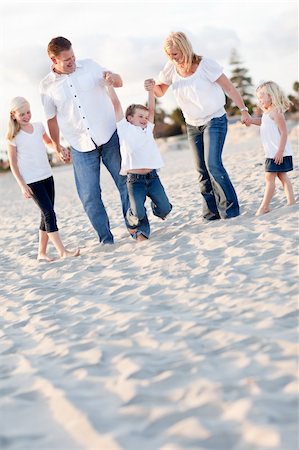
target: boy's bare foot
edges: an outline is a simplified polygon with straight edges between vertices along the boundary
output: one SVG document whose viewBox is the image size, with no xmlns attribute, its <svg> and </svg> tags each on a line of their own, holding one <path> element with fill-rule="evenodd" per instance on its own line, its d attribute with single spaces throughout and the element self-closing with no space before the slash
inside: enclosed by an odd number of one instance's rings
<svg viewBox="0 0 299 450">
<path fill-rule="evenodd" d="M 76 257 L 80 255 L 80 250 L 79 248 L 73 251 L 65 250 L 65 251 L 61 256 L 61 258 L 63 258 Z"/>
<path fill-rule="evenodd" d="M 260 207 L 257 211 L 255 215 L 255 216 L 259 216 L 270 212 L 270 210 L 262 207 Z"/>
<path fill-rule="evenodd" d="M 39 254 L 37 258 L 38 261 L 44 261 L 51 262 L 55 260 L 56 259 L 52 258 L 45 254 Z"/>
<path fill-rule="evenodd" d="M 149 240 L 142 234 L 138 234 L 140 235 L 137 235 L 136 240 L 136 241 L 140 242 Z"/>
</svg>

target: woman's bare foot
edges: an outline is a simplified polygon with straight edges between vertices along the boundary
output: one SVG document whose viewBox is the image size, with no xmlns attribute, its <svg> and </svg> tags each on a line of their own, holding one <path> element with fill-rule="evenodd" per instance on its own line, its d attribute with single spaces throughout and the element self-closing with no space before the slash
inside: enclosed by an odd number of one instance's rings
<svg viewBox="0 0 299 450">
<path fill-rule="evenodd" d="M 37 260 L 40 261 L 44 261 L 51 262 L 55 260 L 55 259 L 50 257 L 46 254 L 38 254 Z"/>
<path fill-rule="evenodd" d="M 65 250 L 63 254 L 62 253 L 61 258 L 63 258 L 76 257 L 80 255 L 80 250 L 78 247 L 77 249 L 73 251 Z"/>
<path fill-rule="evenodd" d="M 255 215 L 255 216 L 259 216 L 270 212 L 270 210 L 266 208 L 262 207 L 260 207 L 257 211 Z"/>
</svg>

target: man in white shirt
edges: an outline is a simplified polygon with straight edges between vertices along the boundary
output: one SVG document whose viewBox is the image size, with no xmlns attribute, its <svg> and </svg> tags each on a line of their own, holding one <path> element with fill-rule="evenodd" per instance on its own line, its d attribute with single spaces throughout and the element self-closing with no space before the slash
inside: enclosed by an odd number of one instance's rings
<svg viewBox="0 0 299 450">
<path fill-rule="evenodd" d="M 63 37 L 56 37 L 51 40 L 48 46 L 48 54 L 53 64 L 51 72 L 40 82 L 40 91 L 43 104 L 48 123 L 49 133 L 62 160 L 67 160 L 71 158 L 60 145 L 60 130 L 71 147 L 71 151 L 76 185 L 79 196 L 88 217 L 99 237 L 100 242 L 104 244 L 113 244 L 114 240 L 110 228 L 109 220 L 101 197 L 100 178 L 100 164 L 102 160 L 112 177 L 120 193 L 123 215 L 130 233 L 130 229 L 126 217 L 126 213 L 129 207 L 129 202 L 125 176 L 119 175 L 121 164 L 120 151 L 113 106 L 105 88 L 104 77 L 108 70 L 89 59 L 76 61 L 71 42 Z M 120 75 L 109 72 L 114 87 L 122 87 L 122 81 Z"/>
</svg>

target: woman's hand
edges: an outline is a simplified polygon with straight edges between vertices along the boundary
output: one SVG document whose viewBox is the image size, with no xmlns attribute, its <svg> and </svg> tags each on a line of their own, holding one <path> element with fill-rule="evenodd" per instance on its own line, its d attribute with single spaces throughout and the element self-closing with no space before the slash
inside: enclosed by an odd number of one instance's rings
<svg viewBox="0 0 299 450">
<path fill-rule="evenodd" d="M 144 84 L 145 90 L 150 91 L 154 89 L 155 85 L 155 80 L 153 79 L 146 79 L 144 82 Z"/>
<path fill-rule="evenodd" d="M 249 113 L 245 110 L 246 111 L 242 111 L 241 116 L 241 123 L 246 125 L 247 127 L 251 125 L 252 121 L 250 120 L 252 119 Z"/>
</svg>

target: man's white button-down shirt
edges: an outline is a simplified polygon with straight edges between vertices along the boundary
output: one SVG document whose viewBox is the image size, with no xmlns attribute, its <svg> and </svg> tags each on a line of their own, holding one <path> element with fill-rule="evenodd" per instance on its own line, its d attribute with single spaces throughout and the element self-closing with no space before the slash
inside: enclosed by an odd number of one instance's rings
<svg viewBox="0 0 299 450">
<path fill-rule="evenodd" d="M 94 142 L 99 146 L 105 143 L 109 140 L 116 129 L 116 123 L 114 109 L 112 103 L 104 85 L 103 72 L 107 70 L 92 60 L 86 59 L 87 60 L 76 61 L 76 70 L 70 74 L 58 74 L 52 71 L 40 82 L 40 92 L 47 120 L 56 116 L 61 133 L 71 146 L 77 150 L 83 152 L 93 150 L 95 146 Z"/>
</svg>

